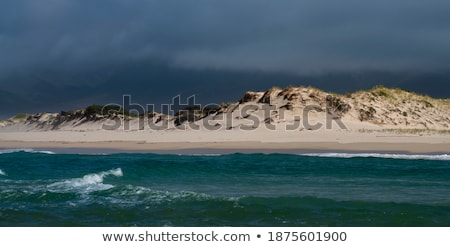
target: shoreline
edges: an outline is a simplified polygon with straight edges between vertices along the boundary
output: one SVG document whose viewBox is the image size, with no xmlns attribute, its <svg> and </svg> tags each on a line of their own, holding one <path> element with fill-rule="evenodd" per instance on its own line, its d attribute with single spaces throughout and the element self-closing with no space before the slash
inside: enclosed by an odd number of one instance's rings
<svg viewBox="0 0 450 247">
<path fill-rule="evenodd" d="M 123 141 L 85 142 L 33 141 L 6 141 L 2 140 L 0 143 L 0 149 L 25 149 L 56 150 L 62 153 L 142 153 L 169 154 L 220 154 L 243 153 L 277 153 L 288 154 L 321 153 L 337 152 L 338 153 L 380 153 L 403 154 L 450 154 L 450 143 L 401 143 L 361 142 L 346 143 L 330 142 L 270 142 L 242 141 L 234 142 L 230 141 L 214 142 L 145 142 Z"/>
</svg>

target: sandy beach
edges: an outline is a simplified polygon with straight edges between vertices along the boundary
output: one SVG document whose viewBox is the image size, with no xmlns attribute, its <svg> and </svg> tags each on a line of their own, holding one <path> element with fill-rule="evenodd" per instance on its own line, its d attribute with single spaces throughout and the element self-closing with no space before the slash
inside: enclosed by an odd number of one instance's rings
<svg viewBox="0 0 450 247">
<path fill-rule="evenodd" d="M 348 144 L 326 142 L 316 143 L 271 143 L 249 142 L 236 142 L 210 143 L 206 142 L 200 143 L 149 143 L 127 142 L 79 142 L 75 143 L 59 142 L 33 142 L 8 141 L 0 143 L 0 148 L 6 149 L 15 148 L 61 149 L 87 150 L 88 149 L 97 150 L 105 150 L 109 152 L 143 152 L 167 154 L 215 154 L 238 153 L 284 153 L 297 154 L 313 152 L 369 152 L 427 154 L 430 153 L 449 153 L 450 148 L 450 144 L 430 144 L 408 143 L 346 143 Z M 69 150 L 65 152 L 73 152 Z"/>
<path fill-rule="evenodd" d="M 323 131 L 299 132 L 274 132 L 259 130 L 253 131 L 220 131 L 212 132 L 190 131 L 163 131 L 152 133 L 141 131 L 130 132 L 112 131 L 81 132 L 65 131 L 39 132 L 18 132 L 0 133 L 0 148 L 6 149 L 11 148 L 35 148 L 44 149 L 48 148 L 65 149 L 107 149 L 113 151 L 132 151 L 162 153 L 231 153 L 235 152 L 250 153 L 292 153 L 321 152 L 358 152 L 423 153 L 450 153 L 450 137 L 443 135 L 401 135 L 393 133 L 368 133 Z"/>
</svg>

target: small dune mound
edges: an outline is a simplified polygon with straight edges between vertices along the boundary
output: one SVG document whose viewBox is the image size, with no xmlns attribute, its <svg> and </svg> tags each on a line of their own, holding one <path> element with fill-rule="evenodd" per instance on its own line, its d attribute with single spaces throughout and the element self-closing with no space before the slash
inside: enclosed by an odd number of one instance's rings
<svg viewBox="0 0 450 247">
<path fill-rule="evenodd" d="M 404 128 L 446 129 L 450 127 L 450 99 L 435 99 L 430 97 L 399 89 L 395 89 L 378 86 L 370 90 L 353 93 L 347 96 L 352 100 L 356 112 L 355 113 L 360 121 L 366 121 L 385 126 L 389 125 L 393 127 Z"/>
</svg>

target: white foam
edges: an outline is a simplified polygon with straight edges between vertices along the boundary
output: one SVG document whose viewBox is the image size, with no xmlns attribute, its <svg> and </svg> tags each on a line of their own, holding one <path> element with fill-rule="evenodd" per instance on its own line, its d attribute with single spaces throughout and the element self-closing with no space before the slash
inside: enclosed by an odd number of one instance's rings
<svg viewBox="0 0 450 247">
<path fill-rule="evenodd" d="M 103 184 L 104 178 L 110 175 L 118 177 L 122 177 L 124 175 L 120 167 L 116 169 L 109 170 L 109 171 L 86 175 L 81 178 L 76 178 L 65 180 L 60 182 L 56 182 L 47 186 L 48 190 L 52 192 L 68 192 L 87 193 L 95 191 L 107 190 L 112 188 L 115 186 L 108 184 Z"/>
<path fill-rule="evenodd" d="M 167 202 L 180 201 L 191 201 L 189 200 L 204 201 L 209 200 L 217 198 L 218 199 L 235 201 L 237 199 L 231 198 L 220 198 L 216 197 L 203 193 L 199 192 L 187 191 L 172 191 L 160 190 L 146 187 L 127 185 L 126 187 L 120 190 L 114 191 L 109 199 L 110 202 L 121 204 L 129 204 L 133 205 L 140 204 L 149 204 L 147 203 L 155 204 L 159 204 Z"/>
<path fill-rule="evenodd" d="M 396 159 L 419 160 L 450 160 L 450 155 L 446 154 L 436 155 L 432 155 L 410 154 L 395 154 L 375 153 L 309 153 L 300 155 L 307 156 L 322 157 L 339 158 L 375 158 Z"/>
<path fill-rule="evenodd" d="M 36 153 L 47 154 L 52 155 L 57 153 L 50 151 L 33 151 L 30 153 Z"/>
<path fill-rule="evenodd" d="M 5 150 L 0 150 L 0 154 L 16 153 L 19 152 L 34 153 L 51 154 L 55 154 L 54 152 L 50 151 L 41 150 L 27 149 L 3 149 Z"/>
<path fill-rule="evenodd" d="M 223 156 L 223 154 L 176 154 L 179 156 L 210 156 L 214 157 L 219 156 Z"/>
<path fill-rule="evenodd" d="M 0 175 L 2 176 L 6 176 L 6 173 L 2 170 L 0 168 Z"/>
</svg>

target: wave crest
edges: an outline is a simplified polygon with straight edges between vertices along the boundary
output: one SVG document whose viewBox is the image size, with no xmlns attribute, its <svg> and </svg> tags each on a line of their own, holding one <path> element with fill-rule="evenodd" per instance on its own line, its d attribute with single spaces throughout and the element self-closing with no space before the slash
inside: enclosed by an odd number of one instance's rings
<svg viewBox="0 0 450 247">
<path fill-rule="evenodd" d="M 6 176 L 7 175 L 4 171 L 0 169 L 0 175 L 2 176 Z"/>
<path fill-rule="evenodd" d="M 117 177 L 122 177 L 123 173 L 121 168 L 118 168 L 103 172 L 91 174 L 86 175 L 81 178 L 75 178 L 66 180 L 59 182 L 54 183 L 47 186 L 47 189 L 52 192 L 61 192 L 90 193 L 90 192 L 106 190 L 113 188 L 115 186 L 108 184 L 103 184 L 104 178 L 111 175 Z"/>
<path fill-rule="evenodd" d="M 43 150 L 25 149 L 3 149 L 5 150 L 0 150 L 0 154 L 6 154 L 22 152 L 29 153 L 33 153 L 50 154 L 56 154 L 55 152 Z"/>
<path fill-rule="evenodd" d="M 373 158 L 396 159 L 419 160 L 450 160 L 450 155 L 446 154 L 436 155 L 430 155 L 408 154 L 397 154 L 375 153 L 308 153 L 300 155 L 307 156 L 320 157 L 339 158 Z"/>
</svg>

